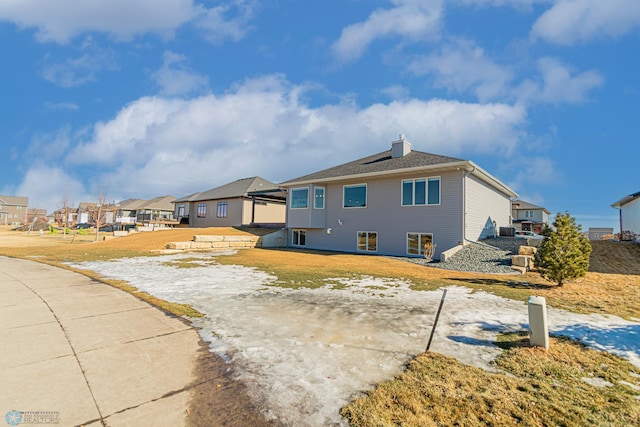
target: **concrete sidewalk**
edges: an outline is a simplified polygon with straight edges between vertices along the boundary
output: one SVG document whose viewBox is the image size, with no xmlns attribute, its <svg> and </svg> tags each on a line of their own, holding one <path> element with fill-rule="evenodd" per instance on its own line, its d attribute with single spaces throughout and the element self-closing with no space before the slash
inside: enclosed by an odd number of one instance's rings
<svg viewBox="0 0 640 427">
<path fill-rule="evenodd" d="M 0 257 L 0 409 L 0 416 L 5 417 L 7 425 L 34 422 L 64 426 L 178 426 L 185 425 L 190 392 L 200 340 L 198 333 L 179 319 L 170 316 L 129 294 L 76 273 L 30 261 Z"/>
</svg>

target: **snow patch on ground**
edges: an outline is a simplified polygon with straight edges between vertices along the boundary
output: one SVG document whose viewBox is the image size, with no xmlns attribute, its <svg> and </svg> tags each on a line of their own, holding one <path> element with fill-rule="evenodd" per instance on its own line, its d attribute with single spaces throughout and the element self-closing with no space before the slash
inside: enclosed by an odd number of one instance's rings
<svg viewBox="0 0 640 427">
<path fill-rule="evenodd" d="M 255 269 L 238 266 L 211 265 L 211 255 L 182 254 L 80 263 L 73 266 L 95 271 L 106 277 L 123 280 L 141 290 L 168 301 L 189 304 L 207 316 L 192 321 L 205 341 L 211 342 L 211 349 L 233 363 L 241 379 L 248 384 L 256 402 L 260 402 L 268 416 L 286 425 L 307 426 L 344 425 L 338 412 L 356 393 L 397 375 L 409 360 L 425 349 L 443 291 L 411 291 L 409 282 L 369 277 L 357 279 L 333 278 L 322 288 L 294 290 L 268 286 L 275 278 Z M 528 329 L 527 305 L 523 303 L 458 286 L 449 287 L 431 350 L 454 357 L 464 363 L 492 370 L 491 361 L 502 351 L 493 344 L 499 332 Z M 577 314 L 548 308 L 549 332 L 577 339 L 590 346 L 617 354 L 640 366 L 640 325 L 614 316 Z M 172 262 L 202 257 L 198 267 L 179 268 Z"/>
</svg>

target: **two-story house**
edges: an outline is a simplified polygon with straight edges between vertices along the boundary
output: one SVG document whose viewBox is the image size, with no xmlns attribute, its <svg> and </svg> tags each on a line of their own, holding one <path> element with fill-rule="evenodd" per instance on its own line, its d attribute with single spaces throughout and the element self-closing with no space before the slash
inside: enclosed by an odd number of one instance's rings
<svg viewBox="0 0 640 427">
<path fill-rule="evenodd" d="M 0 225 L 7 225 L 18 226 L 26 223 L 27 219 L 28 197 L 10 196 L 0 195 Z"/>
<path fill-rule="evenodd" d="M 411 144 L 401 135 L 389 150 L 334 167 L 290 180 L 280 185 L 288 190 L 287 217 L 288 242 L 290 246 L 313 249 L 399 256 L 423 256 L 425 249 L 436 244 L 434 258 L 439 259 L 442 252 L 458 245 L 496 235 L 499 227 L 510 226 L 511 201 L 518 195 L 504 184 L 477 165 L 470 161 L 412 150 Z"/>
<path fill-rule="evenodd" d="M 545 208 L 520 200 L 514 200 L 511 204 L 513 226 L 519 231 L 531 231 L 540 234 L 544 227 L 549 225 L 550 212 Z"/>
</svg>

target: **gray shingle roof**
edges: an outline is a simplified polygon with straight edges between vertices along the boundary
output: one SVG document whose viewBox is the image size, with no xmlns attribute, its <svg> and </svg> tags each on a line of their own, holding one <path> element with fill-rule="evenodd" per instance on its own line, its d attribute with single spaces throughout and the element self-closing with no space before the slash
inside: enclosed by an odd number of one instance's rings
<svg viewBox="0 0 640 427">
<path fill-rule="evenodd" d="M 251 177 L 237 180 L 233 182 L 202 192 L 183 197 L 174 201 L 174 203 L 179 202 L 187 202 L 211 200 L 234 198 L 243 197 L 248 197 L 248 193 L 257 191 L 276 190 L 279 188 L 277 185 L 261 177 Z"/>
<path fill-rule="evenodd" d="M 12 196 L 10 196 L 0 195 L 0 204 L 11 206 L 28 206 L 28 197 Z"/>
<path fill-rule="evenodd" d="M 370 156 L 347 163 L 283 182 L 281 185 L 286 186 L 296 182 L 319 181 L 337 178 L 368 174 L 373 174 L 386 172 L 399 171 L 405 169 L 442 165 L 453 163 L 465 162 L 466 160 L 423 152 L 413 150 L 403 157 L 392 158 L 392 150 L 388 150 Z"/>
<path fill-rule="evenodd" d="M 515 200 L 511 202 L 512 204 L 512 208 L 518 210 L 542 210 L 549 214 L 551 213 L 546 209 L 546 208 L 538 206 L 522 200 Z"/>
</svg>

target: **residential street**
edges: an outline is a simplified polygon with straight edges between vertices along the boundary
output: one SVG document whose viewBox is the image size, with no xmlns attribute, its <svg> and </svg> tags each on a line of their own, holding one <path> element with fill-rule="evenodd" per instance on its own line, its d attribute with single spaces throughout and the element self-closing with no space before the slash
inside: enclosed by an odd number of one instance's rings
<svg viewBox="0 0 640 427">
<path fill-rule="evenodd" d="M 76 273 L 30 261 L 0 257 L 0 337 L 3 347 L 0 358 L 0 413 L 10 426 L 32 422 L 65 426 L 127 426 L 142 425 L 165 426 L 197 425 L 203 420 L 209 425 L 222 424 L 221 419 L 228 425 L 239 425 L 248 420 L 261 421 L 242 398 L 244 390 L 228 378 L 229 367 L 220 359 L 211 354 L 202 343 L 195 329 L 181 319 L 172 317 L 129 294 Z"/>
</svg>

